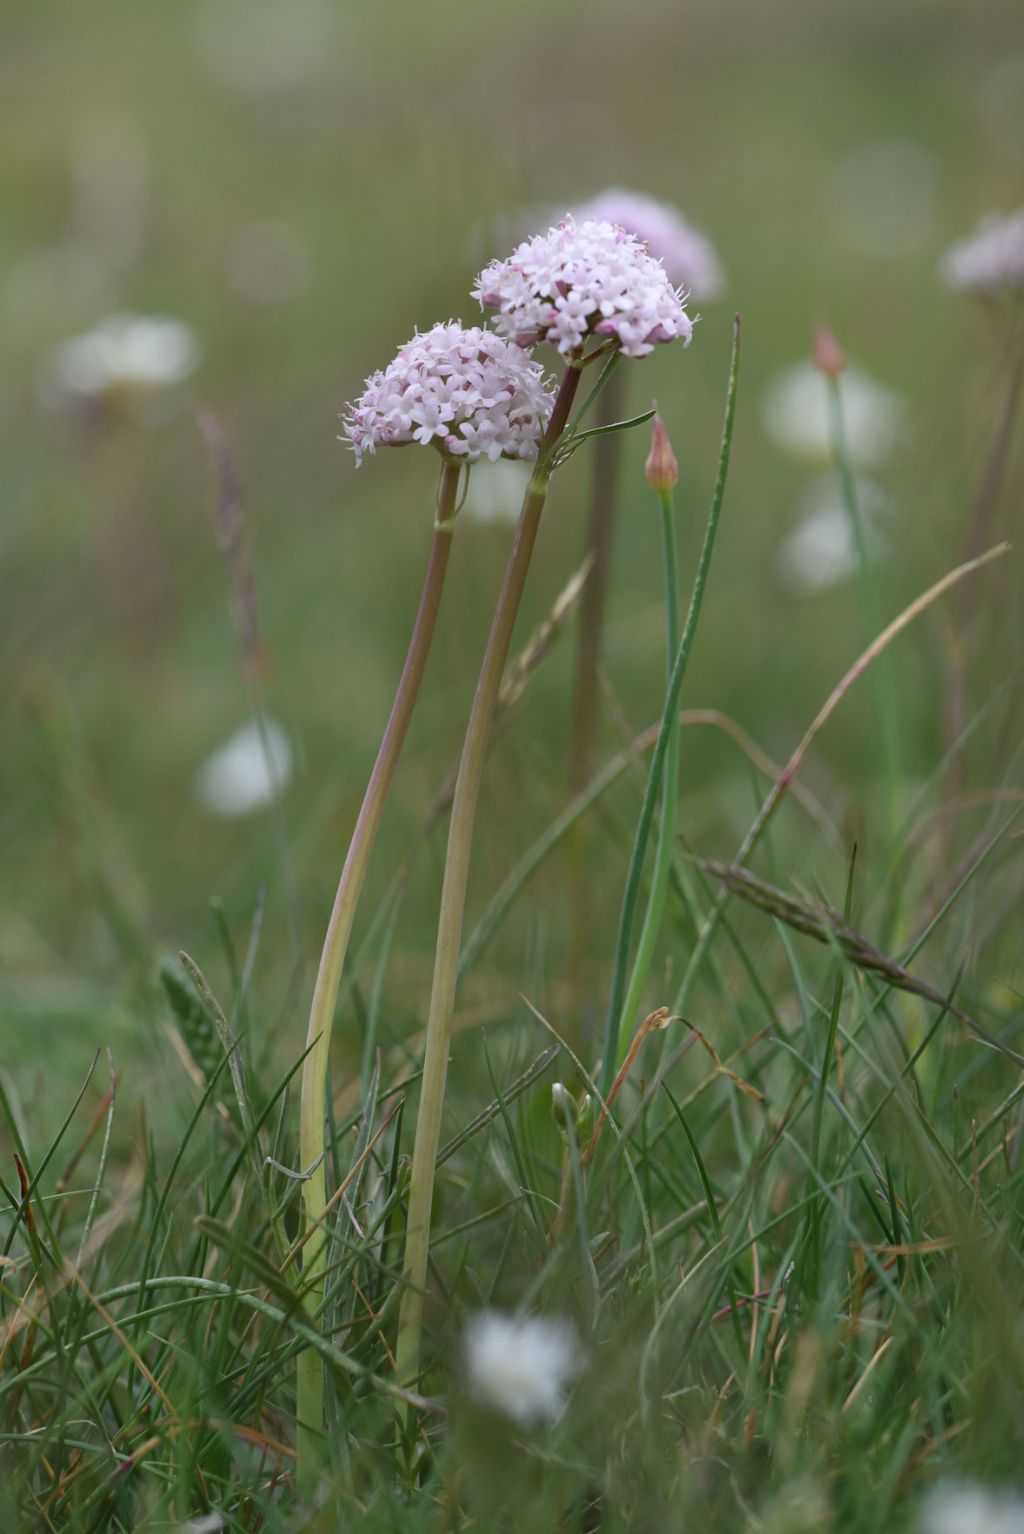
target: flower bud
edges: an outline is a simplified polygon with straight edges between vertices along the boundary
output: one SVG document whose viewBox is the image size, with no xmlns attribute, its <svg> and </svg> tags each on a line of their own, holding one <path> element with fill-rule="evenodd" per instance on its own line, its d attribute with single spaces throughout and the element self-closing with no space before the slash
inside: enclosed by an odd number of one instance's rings
<svg viewBox="0 0 1024 1534">
<path fill-rule="evenodd" d="M 650 450 L 645 466 L 645 476 L 648 484 L 659 494 L 665 494 L 671 491 L 678 481 L 678 466 L 667 434 L 659 416 L 655 414 L 652 424 L 652 441 Z"/>
<path fill-rule="evenodd" d="M 553 1119 L 561 1135 L 566 1137 L 570 1128 L 575 1123 L 576 1109 L 575 1104 L 570 1093 L 564 1084 L 560 1082 L 552 1084 L 551 1093 L 551 1110 Z"/>
<path fill-rule="evenodd" d="M 587 1092 L 577 1106 L 576 1111 L 575 1126 L 579 1142 L 584 1145 L 588 1143 L 593 1130 L 595 1118 L 593 1095 Z"/>
<path fill-rule="evenodd" d="M 815 332 L 813 358 L 815 367 L 826 376 L 836 378 L 845 370 L 847 364 L 845 354 L 832 332 L 824 324 L 818 323 Z"/>
</svg>

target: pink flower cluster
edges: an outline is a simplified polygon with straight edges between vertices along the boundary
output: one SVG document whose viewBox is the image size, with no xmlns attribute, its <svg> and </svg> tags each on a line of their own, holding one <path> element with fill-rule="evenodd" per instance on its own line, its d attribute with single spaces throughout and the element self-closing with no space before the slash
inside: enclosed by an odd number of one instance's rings
<svg viewBox="0 0 1024 1534">
<path fill-rule="evenodd" d="M 579 222 L 588 220 L 603 221 L 618 225 L 634 235 L 647 246 L 649 254 L 662 263 L 671 282 L 682 286 L 687 295 L 699 300 L 707 300 L 716 296 L 723 288 L 723 276 L 715 250 L 705 235 L 688 223 L 678 208 L 642 194 L 619 188 L 610 188 L 599 194 L 574 212 Z"/>
<path fill-rule="evenodd" d="M 479 277 L 473 291 L 482 307 L 494 309 L 496 330 L 525 348 L 547 339 L 565 356 L 580 352 L 589 335 L 612 338 L 625 355 L 642 358 L 658 344 L 678 339 L 689 345 L 693 326 L 661 263 L 652 257 L 638 238 L 612 223 L 588 219 L 578 224 L 571 215 L 546 233 L 522 243 L 509 259 L 492 261 Z"/>
<path fill-rule="evenodd" d="M 1004 292 L 1024 289 L 1024 208 L 1013 214 L 1002 217 L 990 216 L 983 221 L 974 235 L 954 245 L 946 254 L 942 263 L 942 273 L 948 285 L 955 290 L 992 296 Z"/>
<path fill-rule="evenodd" d="M 447 455 L 471 464 L 484 457 L 493 462 L 502 457 L 534 459 L 553 404 L 553 395 L 546 387 L 544 369 L 499 335 L 478 327 L 464 328 L 455 321 L 440 324 L 408 341 L 387 368 L 368 378 L 362 395 L 349 407 L 342 426 L 358 462 L 381 446 L 415 443 L 435 446 Z"/>
</svg>

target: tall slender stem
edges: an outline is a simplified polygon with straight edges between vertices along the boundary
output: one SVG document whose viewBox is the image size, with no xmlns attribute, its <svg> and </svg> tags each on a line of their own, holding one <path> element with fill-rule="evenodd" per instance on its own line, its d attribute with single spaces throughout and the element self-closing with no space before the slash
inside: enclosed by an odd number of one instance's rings
<svg viewBox="0 0 1024 1534">
<path fill-rule="evenodd" d="M 600 1082 L 602 1096 L 607 1096 L 623 1053 L 620 1038 L 627 965 L 645 855 L 669 739 L 707 581 L 727 479 L 733 433 L 740 357 L 740 316 L 735 315 L 732 354 L 718 472 L 687 615 L 668 686 L 657 742 L 653 753 L 628 869 L 620 914 Z"/>
<path fill-rule="evenodd" d="M 614 537 L 616 487 L 621 456 L 620 434 L 610 433 L 594 439 L 585 552 L 593 559 L 580 602 L 574 691 L 568 748 L 568 776 L 570 795 L 579 794 L 591 776 L 598 719 L 600 665 Z M 588 868 L 592 838 L 591 828 L 583 822 L 576 829 L 568 847 L 569 929 L 567 948 L 567 979 L 576 988 L 586 972 L 587 943 L 593 928 L 592 882 Z M 609 376 L 597 406 L 598 424 L 609 425 L 622 416 L 625 396 L 624 377 L 621 369 Z"/>
<path fill-rule="evenodd" d="M 566 369 L 527 492 L 488 639 L 463 746 L 450 821 L 425 1048 L 421 1092 L 412 1159 L 403 1278 L 404 1285 L 397 1343 L 397 1364 L 400 1380 L 412 1379 L 418 1367 L 428 1255 L 435 1165 L 444 1097 L 466 893 L 476 809 L 496 701 L 548 489 L 555 447 L 567 422 L 581 373 L 572 363 Z"/>
<path fill-rule="evenodd" d="M 326 1201 L 325 1090 L 335 1004 L 359 898 L 386 800 L 409 725 L 433 637 L 448 563 L 460 468 L 445 461 L 438 490 L 435 529 L 419 606 L 402 674 L 346 856 L 324 942 L 312 1002 L 307 1035 L 308 1054 L 302 1071 L 300 1117 L 300 1163 L 306 1175 L 302 1191 L 306 1227 L 315 1227 L 321 1221 Z M 310 1348 L 299 1354 L 297 1362 L 297 1442 L 299 1469 L 308 1486 L 315 1484 L 317 1453 L 324 1426 L 324 1383 L 322 1359 Z M 307 1243 L 303 1269 L 305 1309 L 313 1318 L 323 1301 L 327 1237 L 315 1237 Z"/>
<path fill-rule="evenodd" d="M 595 721 L 597 712 L 598 676 L 614 531 L 615 492 L 621 449 L 620 434 L 612 433 L 595 438 L 586 552 L 592 554 L 592 563 L 580 604 L 575 686 L 570 740 L 569 785 L 571 794 L 578 793 L 591 776 Z M 599 425 L 609 425 L 623 414 L 624 391 L 622 370 L 609 379 L 599 404 Z"/>
<path fill-rule="evenodd" d="M 873 585 L 865 530 L 846 435 L 839 377 L 831 373 L 827 378 L 831 418 L 832 445 L 844 505 L 857 558 L 863 628 L 866 643 L 878 630 L 879 624 L 877 604 Z M 884 780 L 885 834 L 891 851 L 896 846 L 899 827 L 898 797 L 900 774 L 898 735 L 888 663 L 877 669 L 872 681 L 878 719 Z"/>
<path fill-rule="evenodd" d="M 653 872 L 647 907 L 622 1013 L 622 1020 L 627 1033 L 639 1008 L 662 918 L 674 850 L 679 781 L 680 737 L 679 710 L 675 709 L 670 720 L 661 797 L 661 819 Z M 679 639 L 678 586 L 675 528 L 671 491 L 660 493 L 664 558 L 667 654 L 667 685 L 671 683 L 673 664 Z M 626 1037 L 619 1041 L 620 1054 L 630 1040 Z"/>
</svg>

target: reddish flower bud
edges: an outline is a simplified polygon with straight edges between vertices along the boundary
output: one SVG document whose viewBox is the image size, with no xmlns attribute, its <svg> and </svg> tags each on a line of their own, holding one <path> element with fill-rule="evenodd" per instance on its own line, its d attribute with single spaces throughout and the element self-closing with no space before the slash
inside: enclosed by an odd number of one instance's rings
<svg viewBox="0 0 1024 1534">
<path fill-rule="evenodd" d="M 813 354 L 814 366 L 828 377 L 838 377 L 845 369 L 847 364 L 845 354 L 832 332 L 824 324 L 818 323 L 815 332 Z"/>
<path fill-rule="evenodd" d="M 672 490 L 678 481 L 678 466 L 667 434 L 660 418 L 656 413 L 652 423 L 652 441 L 650 450 L 645 466 L 645 476 L 649 485 L 660 494 L 665 494 Z"/>
</svg>

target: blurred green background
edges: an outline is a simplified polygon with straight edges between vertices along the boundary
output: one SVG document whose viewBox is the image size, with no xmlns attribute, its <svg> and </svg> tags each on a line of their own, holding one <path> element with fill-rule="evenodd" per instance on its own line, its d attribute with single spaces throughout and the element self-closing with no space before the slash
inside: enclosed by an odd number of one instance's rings
<svg viewBox="0 0 1024 1534">
<path fill-rule="evenodd" d="M 692 569 L 716 462 L 733 309 L 743 313 L 745 351 L 732 480 L 685 703 L 722 708 L 783 759 L 863 640 L 855 581 L 801 595 L 779 580 L 775 553 L 820 465 L 786 453 L 765 432 L 760 405 L 773 373 L 807 356 L 815 318 L 826 316 L 855 363 L 907 401 L 898 449 L 874 475 L 892 500 L 876 599 L 885 618 L 961 558 L 970 508 L 1006 385 L 1011 341 L 1004 319 L 945 290 L 937 270 L 942 251 L 990 209 L 1008 211 L 1024 200 L 1024 29 L 1019 8 L 1001 3 L 700 3 L 332 4 L 325 0 L 184 0 L 176 5 L 7 1 L 0 19 L 0 281 L 4 748 L 0 755 L 0 1006 L 4 1063 L 33 1101 L 55 1060 L 78 1078 L 99 1043 L 132 1065 L 132 1093 L 170 1069 L 151 980 L 156 956 L 183 946 L 223 976 L 207 901 L 220 895 L 241 947 L 263 882 L 268 904 L 257 962 L 260 1029 L 298 1052 L 314 965 L 337 874 L 405 649 L 431 527 L 435 460 L 419 452 L 383 454 L 359 471 L 337 439 L 339 410 L 414 329 L 451 316 L 477 321 L 468 291 L 476 269 L 542 220 L 613 184 L 677 203 L 717 246 L 728 291 L 704 309 L 693 345 L 627 365 L 633 407 L 658 399 L 682 467 L 680 514 L 686 572 Z M 214 522 L 215 490 L 196 411 L 216 411 L 238 464 L 267 657 L 266 703 L 292 740 L 296 763 L 276 834 L 271 815 L 218 820 L 195 797 L 196 769 L 249 715 Z M 441 630 L 368 888 L 364 924 L 457 750 L 510 531 L 467 522 L 458 531 Z M 475 864 L 472 910 L 563 804 L 573 642 L 567 637 L 536 678 L 491 763 Z M 176 317 L 195 331 L 203 363 L 158 409 L 56 408 L 47 381 L 55 347 L 120 309 Z M 643 430 L 626 448 L 606 666 L 631 730 L 657 716 L 663 676 L 657 511 L 642 479 Z M 935 611 L 892 656 L 908 792 L 932 772 L 942 752 L 949 614 Z M 684 834 L 705 853 L 729 855 L 753 811 L 751 774 L 727 741 L 695 730 L 686 743 Z M 807 776 L 836 816 L 877 837 L 879 775 L 870 694 L 860 691 L 820 742 Z M 536 960 L 536 996 L 573 1008 L 556 988 L 567 881 L 552 867 L 494 950 L 506 1005 Z M 554 486 L 518 637 L 546 612 L 581 556 L 589 476 L 583 453 Z M 425 1008 L 443 840 L 435 835 L 414 874 L 391 977 L 398 1031 L 415 1027 Z M 971 667 L 974 707 L 990 695 L 1019 656 L 1019 554 L 984 588 L 998 619 Z M 636 786 L 611 801 L 604 861 L 594 874 L 593 978 L 606 975 Z M 999 717 L 979 730 L 975 758 L 999 781 Z M 1019 451 L 998 512 L 1003 533 L 1019 508 Z M 799 816 L 787 825 L 798 852 L 813 836 Z"/>
</svg>

